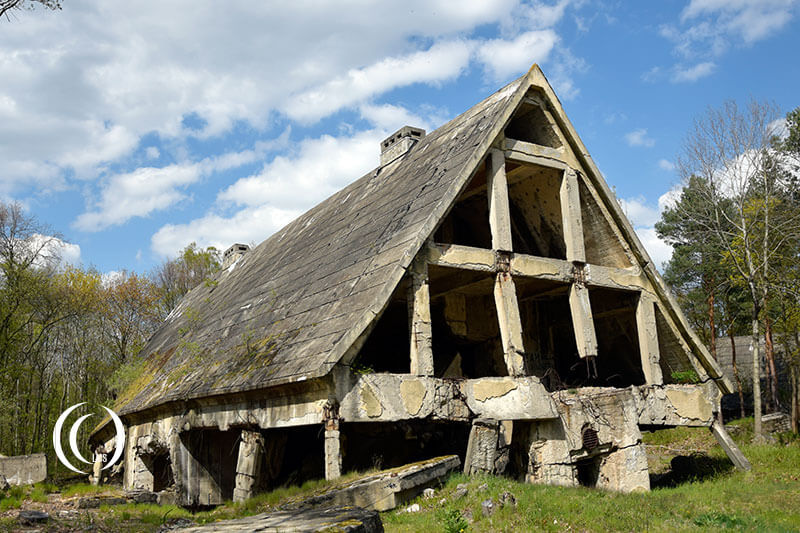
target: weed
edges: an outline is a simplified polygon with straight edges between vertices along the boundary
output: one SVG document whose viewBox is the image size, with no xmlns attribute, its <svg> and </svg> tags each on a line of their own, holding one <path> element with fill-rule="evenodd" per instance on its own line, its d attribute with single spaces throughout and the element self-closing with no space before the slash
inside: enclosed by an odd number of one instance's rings
<svg viewBox="0 0 800 533">
<path fill-rule="evenodd" d="M 468 523 L 459 510 L 455 509 L 450 509 L 445 511 L 444 512 L 442 518 L 442 525 L 445 533 L 463 533 L 467 531 L 468 527 Z"/>
</svg>

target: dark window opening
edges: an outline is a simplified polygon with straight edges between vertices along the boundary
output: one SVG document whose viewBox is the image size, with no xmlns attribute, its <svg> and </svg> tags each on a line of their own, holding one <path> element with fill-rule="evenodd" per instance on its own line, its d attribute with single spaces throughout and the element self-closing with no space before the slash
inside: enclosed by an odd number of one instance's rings
<svg viewBox="0 0 800 533">
<path fill-rule="evenodd" d="M 153 492 L 159 492 L 168 488 L 174 485 L 173 471 L 169 453 L 165 453 L 157 456 L 152 459 L 153 487 Z"/>
<path fill-rule="evenodd" d="M 532 143 L 553 148 L 560 148 L 562 143 L 549 120 L 540 106 L 533 103 L 525 102 L 520 107 L 505 129 L 505 136 L 508 138 Z"/>
<path fill-rule="evenodd" d="M 344 423 L 339 427 L 342 433 L 343 471 L 348 472 L 386 469 L 445 455 L 458 455 L 463 465 L 470 431 L 470 424 L 465 422 L 457 422 L 415 420 L 387 423 Z"/>
<path fill-rule="evenodd" d="M 474 378 L 507 375 L 494 298 L 494 274 L 449 268 L 429 266 L 430 279 L 434 368 L 437 377 L 454 378 Z"/>
<path fill-rule="evenodd" d="M 434 233 L 434 242 L 454 244 L 490 249 L 492 248 L 491 232 L 489 222 L 488 200 L 486 182 L 486 172 L 483 164 L 480 169 L 472 179 L 466 189 L 460 196 L 451 210 Z"/>
<path fill-rule="evenodd" d="M 633 385 L 643 385 L 645 381 L 642 365 L 635 314 L 638 297 L 638 292 L 593 288 L 590 291 L 590 299 L 598 348 L 598 354 L 596 363 L 597 373 L 597 386 L 624 388 Z"/>
<path fill-rule="evenodd" d="M 353 369 L 362 372 L 410 373 L 410 339 L 409 310 L 406 295 L 410 282 L 406 280 L 399 285 L 390 302 L 378 320 L 358 356 L 351 365 Z"/>
<path fill-rule="evenodd" d="M 509 166 L 508 175 L 509 191 L 509 205 L 511 220 L 513 247 L 515 252 L 544 257 L 566 259 L 566 254 L 560 198 L 560 190 L 563 173 L 559 170 L 532 165 L 521 165 L 513 167 Z"/>
<path fill-rule="evenodd" d="M 263 432 L 265 444 L 262 465 L 262 484 L 265 488 L 270 489 L 280 486 L 301 485 L 306 481 L 324 478 L 324 436 L 325 432 L 321 425 L 314 425 L 268 430 Z"/>
<path fill-rule="evenodd" d="M 576 462 L 575 467 L 578 481 L 581 486 L 590 487 L 596 487 L 599 476 L 600 465 L 603 457 L 594 457 Z"/>
<path fill-rule="evenodd" d="M 527 365 L 533 375 L 538 376 L 548 391 L 562 390 L 584 385 L 586 378 L 585 366 L 578 356 L 573 326 L 568 300 L 569 285 L 551 281 L 528 278 L 515 278 L 522 325 Z"/>
</svg>

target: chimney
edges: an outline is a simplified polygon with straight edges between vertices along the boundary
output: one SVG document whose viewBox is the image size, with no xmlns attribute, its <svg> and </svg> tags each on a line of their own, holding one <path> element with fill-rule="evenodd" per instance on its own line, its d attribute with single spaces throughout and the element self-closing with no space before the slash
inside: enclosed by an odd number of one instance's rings
<svg viewBox="0 0 800 533">
<path fill-rule="evenodd" d="M 425 136 L 426 132 L 422 129 L 410 126 L 405 126 L 381 142 L 381 149 L 380 164 L 383 166 L 406 154 L 417 142 Z"/>
<path fill-rule="evenodd" d="M 250 250 L 250 246 L 246 244 L 236 243 L 228 248 L 223 255 L 223 261 L 222 268 L 225 269 L 232 265 L 236 261 Z"/>
</svg>

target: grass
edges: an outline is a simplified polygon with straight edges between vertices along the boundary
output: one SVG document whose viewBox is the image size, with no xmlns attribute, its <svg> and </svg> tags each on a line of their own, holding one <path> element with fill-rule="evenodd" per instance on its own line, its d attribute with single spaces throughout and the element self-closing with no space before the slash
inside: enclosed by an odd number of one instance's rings
<svg viewBox="0 0 800 533">
<path fill-rule="evenodd" d="M 682 427 L 644 435 L 644 439 L 648 446 L 648 459 L 661 483 L 648 493 L 621 494 L 583 488 L 565 488 L 531 485 L 497 477 L 469 478 L 459 475 L 452 476 L 431 500 L 416 499 L 422 510 L 418 513 L 407 513 L 398 509 L 382 515 L 386 532 L 443 531 L 455 512 L 473 519 L 466 531 L 713 531 L 728 530 L 751 531 L 799 531 L 800 527 L 800 446 L 796 440 L 787 444 L 740 445 L 753 466 L 752 472 L 735 471 L 707 429 Z M 669 458 L 679 455 L 694 455 L 696 471 L 681 480 L 669 472 Z M 490 498 L 496 503 L 505 490 L 515 495 L 519 506 L 498 509 L 490 518 L 481 514 L 481 502 Z M 735 438 L 743 443 L 752 436 L 752 420 L 742 420 Z M 454 501 L 452 496 L 458 483 L 466 483 L 470 490 L 466 497 Z M 481 484 L 487 484 L 485 492 L 478 489 Z"/>
</svg>

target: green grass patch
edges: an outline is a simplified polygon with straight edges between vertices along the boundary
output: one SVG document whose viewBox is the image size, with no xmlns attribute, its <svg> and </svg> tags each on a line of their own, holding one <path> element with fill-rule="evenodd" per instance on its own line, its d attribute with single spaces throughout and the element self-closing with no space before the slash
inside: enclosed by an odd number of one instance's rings
<svg viewBox="0 0 800 533">
<path fill-rule="evenodd" d="M 75 484 L 64 487 L 61 492 L 64 497 L 82 496 L 102 494 L 121 494 L 121 490 L 115 487 L 102 485 L 97 486 L 86 483 L 78 483 L 80 484 Z"/>
</svg>

